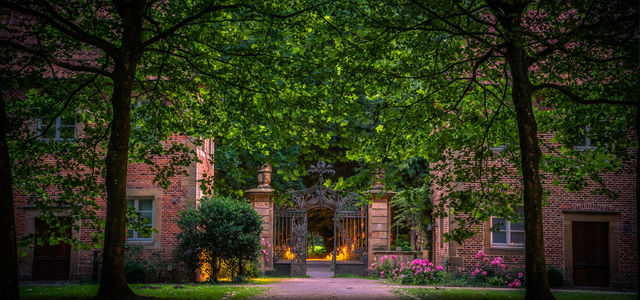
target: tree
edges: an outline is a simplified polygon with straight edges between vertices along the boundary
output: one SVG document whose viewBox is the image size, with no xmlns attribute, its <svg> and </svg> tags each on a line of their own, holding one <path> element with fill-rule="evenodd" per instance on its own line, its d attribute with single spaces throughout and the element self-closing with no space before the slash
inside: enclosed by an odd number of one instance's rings
<svg viewBox="0 0 640 300">
<path fill-rule="evenodd" d="M 2 230 L 2 237 L 6 244 L 0 252 L 2 256 L 2 264 L 6 269 L 3 273 L 1 280 L 0 293 L 12 299 L 19 299 L 17 247 L 16 242 L 15 221 L 13 201 L 12 197 L 13 190 L 11 168 L 7 138 L 7 133 L 9 125 L 5 107 L 6 105 L 4 96 L 0 96 L 0 168 L 2 171 L 0 182 L 0 192 L 2 196 L 2 214 L 0 217 L 0 225 L 5 230 Z"/>
<path fill-rule="evenodd" d="M 540 1 L 476 1 L 457 3 L 447 1 L 425 4 L 418 0 L 404 4 L 373 2 L 332 6 L 334 17 L 328 27 L 335 32 L 337 49 L 345 59 L 337 63 L 343 72 L 362 76 L 361 82 L 351 86 L 366 86 L 365 97 L 355 97 L 351 114 L 367 103 L 380 103 L 381 110 L 377 117 L 377 136 L 363 138 L 363 147 L 351 155 L 373 161 L 390 157 L 425 156 L 433 163 L 450 158 L 453 165 L 440 167 L 449 174 L 443 184 L 454 182 L 477 182 L 477 189 L 452 193 L 447 202 L 459 213 L 465 213 L 469 221 L 485 219 L 494 212 L 514 216 L 513 208 L 522 194 L 525 210 L 527 299 L 553 299 L 547 283 L 541 213 L 544 196 L 540 175 L 540 161 L 545 158 L 545 167 L 568 170 L 547 155 L 542 155 L 538 121 L 549 122 L 542 125 L 547 132 L 558 130 L 558 140 L 568 142 L 572 126 L 559 126 L 559 120 L 569 120 L 574 113 L 580 113 L 580 124 L 592 123 L 593 133 L 612 137 L 602 140 L 601 149 L 591 153 L 577 153 L 571 149 L 573 144 L 567 143 L 562 158 L 590 156 L 596 160 L 587 162 L 591 167 L 571 176 L 579 182 L 587 178 L 598 180 L 597 172 L 621 166 L 629 145 L 626 134 L 611 134 L 617 132 L 629 133 L 634 118 L 624 106 L 638 106 L 637 60 L 637 7 L 629 3 L 580 3 L 563 4 Z M 500 155 L 505 163 L 513 163 L 521 173 L 522 187 L 505 194 L 498 167 L 487 163 L 494 154 L 491 148 L 506 145 Z M 592 104 L 590 108 L 580 108 L 574 104 Z M 549 114 L 555 115 L 556 123 L 549 120 Z M 469 235 L 459 231 L 461 239 Z M 605 122 L 595 122 L 598 116 Z"/>
<path fill-rule="evenodd" d="M 267 130 L 255 131 L 255 121 L 246 119 L 251 107 L 273 104 L 274 99 L 290 99 L 297 95 L 281 83 L 287 82 L 282 75 L 299 76 L 290 62 L 298 57 L 293 46 L 285 47 L 274 41 L 293 38 L 286 27 L 277 27 L 281 20 L 294 17 L 310 9 L 297 3 L 271 5 L 260 2 L 219 3 L 208 1 L 186 3 L 138 1 L 48 3 L 44 2 L 1 1 L 0 6 L 5 20 L 15 21 L 18 25 L 9 26 L 0 43 L 2 47 L 21 54 L 21 58 L 28 58 L 28 67 L 35 65 L 33 59 L 45 67 L 37 69 L 42 77 L 55 77 L 59 72 L 67 79 L 91 74 L 99 79 L 99 95 L 104 101 L 91 102 L 85 99 L 80 103 L 97 103 L 90 112 L 101 115 L 93 125 L 108 135 L 104 174 L 107 208 L 103 263 L 99 297 L 119 297 L 132 295 L 125 278 L 123 257 L 126 213 L 126 199 L 127 165 L 130 160 L 133 100 L 138 97 L 151 98 L 154 108 L 166 119 L 154 125 L 161 138 L 173 132 L 195 136 L 221 136 L 240 133 L 246 138 L 238 142 L 248 148 L 254 146 L 258 140 L 264 149 Z M 134 143 L 133 147 L 144 153 L 157 154 L 151 145 Z M 288 132 L 304 134 L 307 129 L 296 127 Z M 149 161 L 148 157 L 133 155 L 133 159 Z M 283 114 L 271 114 L 272 119 L 283 118 Z"/>
</svg>

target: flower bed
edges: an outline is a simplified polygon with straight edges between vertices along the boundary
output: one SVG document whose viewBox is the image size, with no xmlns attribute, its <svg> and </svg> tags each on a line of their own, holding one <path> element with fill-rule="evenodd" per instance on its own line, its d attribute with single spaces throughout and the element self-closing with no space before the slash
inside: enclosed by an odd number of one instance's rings
<svg viewBox="0 0 640 300">
<path fill-rule="evenodd" d="M 415 259 L 410 262 L 397 263 L 395 255 L 381 257 L 379 261 L 376 260 L 368 269 L 377 277 L 396 283 L 412 285 L 436 285 L 459 286 L 492 286 L 518 288 L 523 285 L 524 278 L 523 269 L 521 266 L 505 264 L 501 257 L 489 258 L 481 249 L 476 255 L 477 262 L 474 269 L 470 272 L 465 270 L 448 272 L 441 266 L 437 266 L 425 259 Z"/>
<path fill-rule="evenodd" d="M 375 262 L 370 266 L 370 270 L 375 274 L 380 276 L 380 278 L 400 281 L 403 284 L 443 284 L 446 276 L 443 266 L 436 266 L 428 261 L 427 259 L 415 259 L 409 263 L 402 263 L 399 265 L 395 264 L 396 255 L 391 255 L 390 259 L 386 256 L 382 256 L 379 263 Z"/>
</svg>

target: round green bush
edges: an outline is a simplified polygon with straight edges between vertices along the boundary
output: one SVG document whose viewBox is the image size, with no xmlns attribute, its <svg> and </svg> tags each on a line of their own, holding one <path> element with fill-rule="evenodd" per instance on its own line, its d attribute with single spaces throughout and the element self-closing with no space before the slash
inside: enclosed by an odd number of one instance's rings
<svg viewBox="0 0 640 300">
<path fill-rule="evenodd" d="M 222 266 L 226 267 L 229 276 L 235 281 L 242 281 L 247 275 L 247 269 L 258 258 L 261 247 L 260 236 L 262 229 L 262 220 L 252 206 L 238 199 L 217 196 L 215 197 L 202 199 L 199 209 L 188 209 L 181 212 L 178 224 L 182 231 L 177 236 L 179 243 L 176 254 L 176 258 L 185 265 L 187 272 L 193 272 L 197 269 L 207 265 L 211 268 L 210 279 L 217 282 L 217 276 Z"/>
<path fill-rule="evenodd" d="M 547 269 L 547 273 L 550 287 L 562 287 L 564 283 L 562 271 L 554 267 L 550 266 Z"/>
<path fill-rule="evenodd" d="M 147 281 L 147 270 L 146 266 L 139 262 L 135 261 L 125 262 L 125 273 L 127 282 L 132 283 L 143 283 Z"/>
</svg>

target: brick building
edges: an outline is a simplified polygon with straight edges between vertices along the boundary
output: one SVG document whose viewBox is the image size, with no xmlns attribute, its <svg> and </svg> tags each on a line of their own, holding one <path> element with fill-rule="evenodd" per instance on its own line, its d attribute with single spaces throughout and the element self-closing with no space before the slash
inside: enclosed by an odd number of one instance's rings
<svg viewBox="0 0 640 300">
<path fill-rule="evenodd" d="M 130 230 L 128 234 L 127 245 L 132 246 L 136 245 L 142 247 L 142 255 L 156 254 L 166 265 L 162 266 L 167 270 L 160 270 L 159 278 L 170 278 L 176 270 L 173 266 L 173 251 L 177 244 L 176 236 L 179 231 L 176 221 L 180 210 L 196 206 L 202 194 L 198 180 L 213 177 L 213 166 L 206 157 L 213 154 L 213 143 L 210 139 L 198 148 L 185 136 L 172 136 L 175 142 L 186 144 L 197 153 L 201 163 L 194 162 L 186 169 L 188 176 L 180 174 L 170 178 L 171 185 L 166 189 L 153 182 L 155 174 L 147 164 L 131 163 L 128 168 L 127 189 L 128 205 L 133 207 L 152 224 L 157 231 L 150 236 L 145 236 Z M 78 250 L 64 243 L 54 246 L 38 246 L 26 252 L 26 256 L 19 258 L 19 280 L 82 280 L 95 278 L 98 274 L 97 266 L 102 260 L 99 249 Z M 47 230 L 46 224 L 36 218 L 40 213 L 35 206 L 28 204 L 27 196 L 22 192 L 15 189 L 14 198 L 16 221 L 16 233 L 18 239 L 34 232 L 37 228 L 39 233 Z M 79 231 L 71 233 L 84 242 L 90 243 L 92 229 L 81 226 Z M 170 156 L 163 156 L 156 159 L 160 167 L 170 163 Z M 55 135 L 59 137 L 64 126 L 56 125 Z M 105 199 L 99 199 L 98 204 L 105 208 Z M 104 217 L 107 212 L 102 209 L 98 214 Z"/>
<path fill-rule="evenodd" d="M 610 287 L 616 289 L 637 289 L 636 283 L 638 279 L 636 237 L 636 172 L 631 173 L 620 171 L 603 173 L 605 185 L 618 194 L 618 198 L 614 200 L 605 196 L 592 194 L 595 184 L 580 192 L 568 192 L 563 185 L 553 185 L 554 177 L 549 174 L 542 174 L 543 189 L 549 192 L 546 204 L 542 211 L 545 248 L 547 264 L 563 272 L 565 286 L 581 286 Z M 496 216 L 492 217 L 478 228 L 478 234 L 461 244 L 452 241 L 446 242 L 442 235 L 457 225 L 451 216 L 436 220 L 438 225 L 433 232 L 433 258 L 437 264 L 447 265 L 451 267 L 469 269 L 474 267 L 478 261 L 476 255 L 480 249 L 491 257 L 501 256 L 505 262 L 524 265 L 524 228 L 522 223 L 515 223 Z M 521 182 L 516 175 L 518 170 L 504 163 L 502 181 L 512 186 L 520 186 Z M 445 187 L 434 187 L 433 202 L 439 202 L 449 192 Z M 457 183 L 455 189 L 467 189 L 477 187 L 476 183 Z M 495 233 L 490 230 L 492 226 L 497 226 L 501 229 Z M 550 142 L 550 136 L 544 135 L 540 137 Z M 635 160 L 626 163 L 636 164 Z"/>
</svg>

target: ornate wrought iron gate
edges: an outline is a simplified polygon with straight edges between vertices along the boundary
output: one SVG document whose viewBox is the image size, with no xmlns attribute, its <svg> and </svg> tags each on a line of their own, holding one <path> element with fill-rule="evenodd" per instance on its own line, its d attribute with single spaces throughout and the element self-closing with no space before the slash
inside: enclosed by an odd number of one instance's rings
<svg viewBox="0 0 640 300">
<path fill-rule="evenodd" d="M 330 164 L 320 162 L 307 171 L 311 174 L 318 174 L 318 182 L 308 189 L 292 192 L 290 195 L 291 205 L 276 206 L 275 210 L 274 235 L 274 261 L 276 265 L 306 264 L 307 254 L 307 214 L 308 210 L 319 207 L 327 208 L 334 211 L 334 250 L 331 255 L 335 274 L 348 273 L 365 274 L 366 270 L 368 248 L 367 205 L 361 204 L 356 193 L 336 191 L 324 186 L 324 175 L 331 175 L 335 174 Z M 285 273 L 293 267 L 289 266 L 284 268 Z"/>
</svg>

